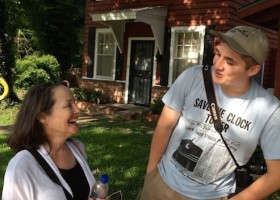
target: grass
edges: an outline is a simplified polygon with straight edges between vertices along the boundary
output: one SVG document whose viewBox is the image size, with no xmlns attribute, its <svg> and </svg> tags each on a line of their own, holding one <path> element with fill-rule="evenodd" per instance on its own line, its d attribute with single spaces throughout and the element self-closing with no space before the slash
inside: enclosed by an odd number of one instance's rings
<svg viewBox="0 0 280 200">
<path fill-rule="evenodd" d="M 102 120 L 91 122 L 87 122 L 80 125 L 80 130 L 76 138 L 80 139 L 85 144 L 90 168 L 95 172 L 95 178 L 98 179 L 101 173 L 106 173 L 109 175 L 110 193 L 111 193 L 121 190 L 124 200 L 130 200 L 135 199 L 140 188 L 142 187 L 148 158 L 151 139 L 151 135 L 145 134 L 149 131 L 154 130 L 155 124 L 146 122 L 140 119 L 132 121 L 125 121 L 119 118 L 113 118 L 115 119 Z M 0 197 L 2 193 L 3 179 L 6 167 L 13 154 L 12 153 L 6 144 L 6 134 L 0 131 L 0 158 L 1 162 L 0 167 L 0 188 L 1 190 Z M 17 109 L 2 109 L 0 117 L 0 125 L 7 125 L 12 123 Z M 111 200 L 118 199 L 112 197 Z"/>
<path fill-rule="evenodd" d="M 121 190 L 123 194 L 123 199 L 135 199 L 140 188 L 142 187 L 148 158 L 151 139 L 151 135 L 147 135 L 146 132 L 154 129 L 153 125 L 149 123 L 144 123 L 140 121 L 125 121 L 118 118 L 111 120 L 103 120 L 91 123 L 83 124 L 84 128 L 81 128 L 80 134 L 77 138 L 85 143 L 90 167 L 96 171 L 101 171 L 94 177 L 98 178 L 101 173 L 107 173 L 109 176 L 110 189 L 111 193 Z"/>
<path fill-rule="evenodd" d="M 13 123 L 17 112 L 18 112 L 18 106 L 10 107 L 12 108 L 4 106 L 3 107 L 0 103 L 0 126 L 3 125 L 9 125 Z"/>
<path fill-rule="evenodd" d="M 93 122 L 88 122 L 81 124 L 79 134 L 75 137 L 82 141 L 85 145 L 90 167 L 95 175 L 96 179 L 98 179 L 101 173 L 107 173 L 110 178 L 109 182 L 110 186 L 110 193 L 116 192 L 121 190 L 123 195 L 123 200 L 133 200 L 135 199 L 140 188 L 142 187 L 148 158 L 151 139 L 151 135 L 145 134 L 149 131 L 154 130 L 156 124 L 152 123 L 149 123 L 140 119 L 131 121 L 125 121 L 119 118 L 115 118 L 113 119 L 101 120 Z M 0 190 L 0 197 L 2 193 L 3 179 L 7 164 L 13 155 L 12 153 L 6 144 L 6 134 L 0 131 Z M 0 125 L 8 125 L 13 123 L 18 108 L 4 109 L 3 110 L 0 105 Z M 278 191 L 266 200 L 280 200 L 280 194 Z M 110 200 L 118 199 L 117 195 L 116 198 L 111 198 Z"/>
</svg>

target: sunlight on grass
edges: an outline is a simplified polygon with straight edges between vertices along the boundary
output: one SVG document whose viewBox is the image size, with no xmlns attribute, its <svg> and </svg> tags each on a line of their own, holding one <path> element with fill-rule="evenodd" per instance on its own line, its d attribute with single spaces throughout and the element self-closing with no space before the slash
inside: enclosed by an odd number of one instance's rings
<svg viewBox="0 0 280 200">
<path fill-rule="evenodd" d="M 19 107 L 17 106 L 16 106 L 12 108 L 7 108 L 4 106 L 0 104 L 0 125 L 9 125 L 14 123 L 15 117 Z"/>
<path fill-rule="evenodd" d="M 130 129 L 121 128 L 118 130 L 124 134 L 131 134 L 133 131 Z"/>
<path fill-rule="evenodd" d="M 134 167 L 136 166 L 132 167 L 129 169 L 128 168 L 124 174 L 124 177 L 127 178 L 134 178 L 136 174 L 138 174 L 140 170 L 139 167 Z"/>
<path fill-rule="evenodd" d="M 109 154 L 105 155 L 104 158 L 105 160 L 109 160 L 113 158 L 113 155 Z"/>
<path fill-rule="evenodd" d="M 120 118 L 113 119 L 82 123 L 80 127 L 79 134 L 75 137 L 82 141 L 85 145 L 90 168 L 95 171 L 95 177 L 97 180 L 102 173 L 106 173 L 109 175 L 110 193 L 111 193 L 121 190 L 123 195 L 123 199 L 128 200 L 135 200 L 139 190 L 143 185 L 149 153 L 150 146 L 152 135 L 145 134 L 149 131 L 154 130 L 155 124 L 140 120 L 128 121 L 121 120 Z M 3 179 L 7 164 L 13 155 L 6 143 L 6 134 L 0 133 L 0 158 L 1 162 L 0 169 L 0 188 L 2 193 Z M 0 110 L 0 124 L 3 123 L 3 118 L 9 124 L 14 118 L 11 114 L 15 115 L 16 110 L 4 111 L 8 117 L 6 119 L 2 117 L 2 110 Z M 267 200 L 280 200 L 280 194 L 276 193 Z"/>
<path fill-rule="evenodd" d="M 97 121 L 95 122 L 87 123 L 87 128 L 83 129 L 80 129 L 80 133 L 77 137 L 82 140 L 85 144 L 89 162 L 91 169 L 99 169 L 100 173 L 96 175 L 97 179 L 101 173 L 107 173 L 110 177 L 110 191 L 112 192 L 122 190 L 124 199 L 135 199 L 139 190 L 143 184 L 148 158 L 151 139 L 152 135 L 146 135 L 147 131 L 154 130 L 154 124 L 138 121 L 125 121 L 118 118 L 110 121 L 104 120 Z"/>
<path fill-rule="evenodd" d="M 113 120 L 102 120 L 94 122 L 88 122 L 81 125 L 79 133 L 76 137 L 82 141 L 85 145 L 89 164 L 92 171 L 98 171 L 95 176 L 97 180 L 101 173 L 107 173 L 110 178 L 110 193 L 111 193 L 121 190 L 123 195 L 123 199 L 131 200 L 135 199 L 139 190 L 143 184 L 148 157 L 151 139 L 151 135 L 147 135 L 146 132 L 155 129 L 153 124 L 135 120 L 136 121 L 125 121 L 117 118 Z M 13 157 L 12 153 L 6 144 L 6 134 L 0 134 L 0 144 L 1 158 L 0 175 L 1 179 L 0 182 L 1 191 L 2 193 L 3 179 L 6 167 L 9 161 Z"/>
<path fill-rule="evenodd" d="M 2 196 L 2 192 L 3 184 L 4 174 L 6 170 L 7 165 L 9 161 L 12 157 L 13 155 L 10 149 L 7 145 L 6 143 L 6 139 L 7 135 L 2 133 L 0 133 L 0 158 L 1 162 L 0 167 L 0 197 Z"/>
</svg>

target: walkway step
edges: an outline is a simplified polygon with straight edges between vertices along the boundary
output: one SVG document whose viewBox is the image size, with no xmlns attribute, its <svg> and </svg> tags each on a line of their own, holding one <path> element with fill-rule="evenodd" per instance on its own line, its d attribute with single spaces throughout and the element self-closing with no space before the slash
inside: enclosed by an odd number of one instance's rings
<svg viewBox="0 0 280 200">
<path fill-rule="evenodd" d="M 134 119 L 140 114 L 144 111 L 148 109 L 148 107 L 134 105 L 132 104 L 102 104 L 98 105 L 90 103 L 82 102 L 78 102 L 78 104 L 77 104 L 80 109 L 84 114 L 83 115 L 87 116 L 91 116 L 92 118 L 96 117 L 97 119 L 104 118 L 110 118 L 113 116 L 118 116 L 125 120 L 129 120 Z M 85 118 L 84 121 L 86 120 Z"/>
</svg>

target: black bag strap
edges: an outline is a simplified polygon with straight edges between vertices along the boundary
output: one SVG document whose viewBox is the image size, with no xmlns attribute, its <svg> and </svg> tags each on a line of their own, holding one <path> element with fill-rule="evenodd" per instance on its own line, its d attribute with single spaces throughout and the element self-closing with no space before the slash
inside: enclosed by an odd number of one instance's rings
<svg viewBox="0 0 280 200">
<path fill-rule="evenodd" d="M 236 160 L 232 152 L 226 142 L 222 134 L 223 128 L 222 122 L 220 118 L 220 114 L 218 106 L 216 100 L 214 88 L 212 78 L 212 73 L 211 66 L 205 65 L 202 70 L 203 72 L 204 83 L 205 87 L 206 95 L 208 100 L 209 108 L 214 125 L 214 126 L 216 130 L 220 135 L 221 138 L 234 162 L 238 169 L 240 166 Z"/>
<path fill-rule="evenodd" d="M 69 192 L 63 187 L 57 176 L 54 172 L 50 166 L 46 161 L 40 154 L 37 150 L 28 150 L 35 158 L 42 167 L 46 173 L 51 179 L 54 182 L 62 187 L 64 192 L 67 199 L 68 200 L 73 200 L 73 198 Z"/>
</svg>

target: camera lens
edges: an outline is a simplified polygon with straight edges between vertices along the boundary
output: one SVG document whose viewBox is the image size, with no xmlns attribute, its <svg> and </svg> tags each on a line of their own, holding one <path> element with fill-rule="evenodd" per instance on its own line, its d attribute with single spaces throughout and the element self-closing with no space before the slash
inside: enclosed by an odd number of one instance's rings
<svg viewBox="0 0 280 200">
<path fill-rule="evenodd" d="M 248 168 L 250 172 L 250 173 L 258 175 L 263 175 L 266 171 L 267 170 L 265 165 L 263 164 L 251 164 L 253 165 L 249 165 Z"/>
</svg>

